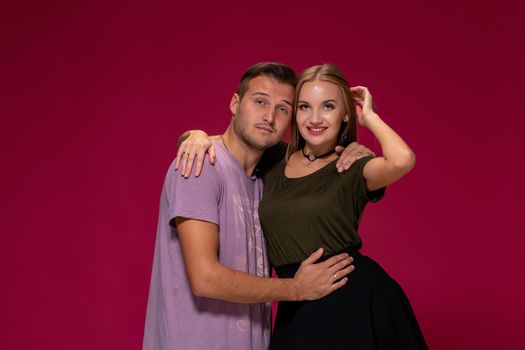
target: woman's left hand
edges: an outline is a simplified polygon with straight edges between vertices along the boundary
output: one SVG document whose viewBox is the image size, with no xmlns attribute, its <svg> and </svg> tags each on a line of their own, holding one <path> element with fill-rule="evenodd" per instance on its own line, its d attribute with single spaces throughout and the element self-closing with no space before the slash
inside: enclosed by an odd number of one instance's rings
<svg viewBox="0 0 525 350">
<path fill-rule="evenodd" d="M 375 113 L 374 109 L 374 105 L 373 98 L 370 92 L 367 87 L 361 86 L 354 86 L 356 87 L 351 87 L 351 91 L 356 102 L 357 106 L 356 110 L 357 110 L 358 121 L 361 126 L 366 126 L 366 116 L 372 113 Z"/>
</svg>

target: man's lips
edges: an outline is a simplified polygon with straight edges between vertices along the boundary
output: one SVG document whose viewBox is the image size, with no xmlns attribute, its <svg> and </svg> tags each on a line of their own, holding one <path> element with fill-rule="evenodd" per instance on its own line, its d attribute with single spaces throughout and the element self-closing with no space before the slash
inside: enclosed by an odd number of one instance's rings
<svg viewBox="0 0 525 350">
<path fill-rule="evenodd" d="M 263 131 L 270 133 L 273 133 L 274 132 L 273 128 L 267 125 L 256 125 L 256 128 Z"/>
</svg>

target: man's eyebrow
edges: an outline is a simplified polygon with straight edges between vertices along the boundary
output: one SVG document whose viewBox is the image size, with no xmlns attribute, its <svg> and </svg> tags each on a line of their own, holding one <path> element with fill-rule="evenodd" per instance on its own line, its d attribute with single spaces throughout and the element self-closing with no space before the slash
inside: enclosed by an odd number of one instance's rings
<svg viewBox="0 0 525 350">
<path fill-rule="evenodd" d="M 260 95 L 268 97 L 270 97 L 270 95 L 266 93 L 262 92 L 255 92 L 251 95 L 253 96 L 256 95 Z"/>
<path fill-rule="evenodd" d="M 252 95 L 252 96 L 259 95 L 267 97 L 270 97 L 270 95 L 266 93 L 262 92 L 254 92 Z M 288 104 L 288 105 L 293 107 L 293 106 L 292 102 L 287 100 L 283 100 L 284 103 Z"/>
</svg>

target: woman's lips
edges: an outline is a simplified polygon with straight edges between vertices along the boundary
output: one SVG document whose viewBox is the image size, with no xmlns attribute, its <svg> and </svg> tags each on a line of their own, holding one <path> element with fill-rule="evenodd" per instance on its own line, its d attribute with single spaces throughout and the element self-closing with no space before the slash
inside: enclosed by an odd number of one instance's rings
<svg viewBox="0 0 525 350">
<path fill-rule="evenodd" d="M 307 131 L 312 135 L 317 136 L 322 134 L 327 128 L 328 127 L 306 127 Z"/>
</svg>

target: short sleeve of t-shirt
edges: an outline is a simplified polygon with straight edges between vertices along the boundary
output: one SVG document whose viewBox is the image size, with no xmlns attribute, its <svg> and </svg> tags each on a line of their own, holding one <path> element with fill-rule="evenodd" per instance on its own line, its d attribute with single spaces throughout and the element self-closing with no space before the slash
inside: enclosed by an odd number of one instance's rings
<svg viewBox="0 0 525 350">
<path fill-rule="evenodd" d="M 366 156 L 357 160 L 352 164 L 345 177 L 347 179 L 346 184 L 351 192 L 359 202 L 376 202 L 380 200 L 384 195 L 386 187 L 381 188 L 373 191 L 368 191 L 366 185 L 366 180 L 363 174 L 363 170 L 367 162 L 374 158 L 370 156 Z"/>
<path fill-rule="evenodd" d="M 181 217 L 198 220 L 207 221 L 219 225 L 219 204 L 221 189 L 219 173 L 216 167 L 209 164 L 209 160 L 205 158 L 202 171 L 200 177 L 195 177 L 192 170 L 192 174 L 188 179 L 181 176 L 179 171 L 174 169 L 174 163 L 171 165 L 166 178 L 165 190 L 168 203 L 168 209 L 170 224 L 174 226 L 173 218 Z"/>
</svg>

